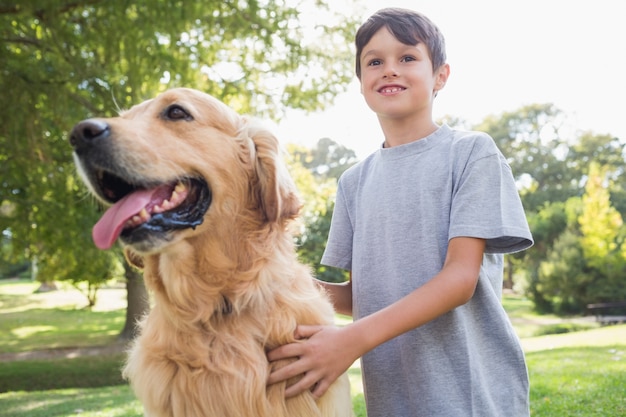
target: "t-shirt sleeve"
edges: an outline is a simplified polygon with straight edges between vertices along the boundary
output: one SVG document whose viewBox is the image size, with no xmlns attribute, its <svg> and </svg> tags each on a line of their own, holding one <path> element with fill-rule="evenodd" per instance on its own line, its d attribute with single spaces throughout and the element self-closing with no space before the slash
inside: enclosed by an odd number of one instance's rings
<svg viewBox="0 0 626 417">
<path fill-rule="evenodd" d="M 335 206 L 333 212 L 330 230 L 326 246 L 321 261 L 322 264 L 347 270 L 351 270 L 352 266 L 352 248 L 353 226 L 350 218 L 345 196 L 343 191 L 344 183 L 341 179 L 338 185 Z"/>
<path fill-rule="evenodd" d="M 490 138 L 486 151 L 479 154 L 478 158 L 469 161 L 463 168 L 455 187 L 450 215 L 450 223 L 449 238 L 460 237 L 474 237 L 486 239 L 486 253 L 511 253 L 523 250 L 533 245 L 533 241 L 510 166 Z"/>
</svg>

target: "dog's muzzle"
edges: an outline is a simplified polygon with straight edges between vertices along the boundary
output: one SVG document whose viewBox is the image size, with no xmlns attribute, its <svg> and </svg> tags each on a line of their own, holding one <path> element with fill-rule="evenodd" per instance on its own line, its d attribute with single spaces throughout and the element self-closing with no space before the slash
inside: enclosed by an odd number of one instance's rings
<svg viewBox="0 0 626 417">
<path fill-rule="evenodd" d="M 149 250 L 160 242 L 170 240 L 172 231 L 189 228 L 194 228 L 200 225 L 211 203 L 212 194 L 205 179 L 194 177 L 188 177 L 164 183 L 140 177 L 133 171 L 133 167 L 122 165 L 116 155 L 120 150 L 115 148 L 112 138 L 113 134 L 111 126 L 102 119 L 89 119 L 76 124 L 70 135 L 70 142 L 74 150 L 74 159 L 83 180 L 97 197 L 109 207 L 100 220 L 93 228 L 92 237 L 97 247 L 101 249 L 109 249 L 118 237 L 126 244 L 134 247 L 141 251 Z"/>
</svg>

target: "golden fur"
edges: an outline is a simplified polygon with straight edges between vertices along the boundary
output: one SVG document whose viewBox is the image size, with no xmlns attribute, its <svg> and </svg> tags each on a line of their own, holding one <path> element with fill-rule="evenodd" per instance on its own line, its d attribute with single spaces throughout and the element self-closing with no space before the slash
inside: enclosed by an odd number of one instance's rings
<svg viewBox="0 0 626 417">
<path fill-rule="evenodd" d="M 297 216 L 300 206 L 295 187 L 282 162 L 277 139 L 256 121 L 239 115 L 211 96 L 189 89 L 173 89 L 135 107 L 115 118 L 96 120 L 110 127 L 107 151 L 126 177 L 164 183 L 192 176 L 204 178 L 212 195 L 211 203 L 200 225 L 125 244 L 128 259 L 144 270 L 145 283 L 154 297 L 154 307 L 140 324 L 140 334 L 131 349 L 123 372 L 143 404 L 147 417 L 292 417 L 325 416 L 342 417 L 352 415 L 349 387 L 345 374 L 317 402 L 308 392 L 291 399 L 284 399 L 285 383 L 265 386 L 271 368 L 265 352 L 280 345 L 293 342 L 296 324 L 333 324 L 334 314 L 330 303 L 313 282 L 309 268 L 298 262 L 288 225 Z M 78 168 L 91 190 L 106 202 L 86 173 L 84 157 L 75 151 Z M 163 116 L 173 105 L 180 106 L 189 117 L 176 120 Z"/>
</svg>

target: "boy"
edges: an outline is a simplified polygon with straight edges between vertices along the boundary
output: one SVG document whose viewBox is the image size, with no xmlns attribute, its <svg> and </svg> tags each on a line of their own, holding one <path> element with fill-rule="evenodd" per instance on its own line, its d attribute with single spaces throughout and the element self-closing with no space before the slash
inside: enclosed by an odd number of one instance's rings
<svg viewBox="0 0 626 417">
<path fill-rule="evenodd" d="M 303 378 L 286 391 L 289 397 L 310 388 L 317 397 L 359 357 L 361 361 L 368 417 L 450 416 L 499 417 L 529 416 L 528 379 L 523 353 L 501 304 L 503 254 L 531 247 L 532 239 L 509 166 L 491 138 L 483 133 L 454 131 L 448 125 L 437 126 L 432 119 L 433 99 L 449 78 L 443 36 L 432 22 L 417 12 L 389 7 L 372 15 L 356 33 L 356 72 L 366 104 L 376 113 L 385 138 L 382 148 L 344 173 L 340 179 L 328 242 L 322 263 L 350 270 L 350 280 L 343 284 L 319 283 L 328 291 L 338 312 L 354 315 L 355 322 L 344 327 L 298 326 L 296 333 L 304 342 L 282 346 L 268 353 L 269 361 L 296 356 L 295 362 L 271 374 L 268 384 L 301 374 Z"/>
</svg>

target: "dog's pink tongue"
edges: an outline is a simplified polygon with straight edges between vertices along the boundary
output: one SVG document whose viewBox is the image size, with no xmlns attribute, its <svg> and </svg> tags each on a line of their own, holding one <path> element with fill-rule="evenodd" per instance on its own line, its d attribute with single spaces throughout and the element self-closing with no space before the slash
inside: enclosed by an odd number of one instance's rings
<svg viewBox="0 0 626 417">
<path fill-rule="evenodd" d="M 128 195 L 116 203 L 108 209 L 94 227 L 92 231 L 92 237 L 95 244 L 99 249 L 109 249 L 118 237 L 121 232 L 126 221 L 141 211 L 151 201 L 154 190 L 141 190 Z"/>
</svg>

